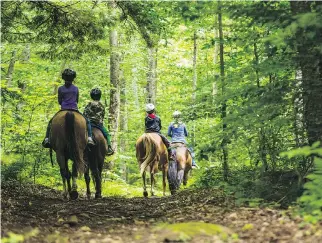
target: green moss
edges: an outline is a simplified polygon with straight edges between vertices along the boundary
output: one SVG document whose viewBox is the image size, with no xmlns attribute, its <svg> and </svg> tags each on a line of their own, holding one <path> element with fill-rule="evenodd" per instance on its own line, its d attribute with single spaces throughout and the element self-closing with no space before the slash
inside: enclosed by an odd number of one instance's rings
<svg viewBox="0 0 322 243">
<path fill-rule="evenodd" d="M 157 225 L 156 231 L 161 231 L 165 238 L 176 238 L 177 240 L 181 240 L 185 241 L 190 239 L 196 236 L 200 236 L 204 235 L 209 236 L 214 235 L 218 235 L 223 241 L 228 240 L 229 236 L 232 234 L 229 229 L 224 227 L 220 225 L 200 222 L 185 222 L 187 223 L 167 224 L 162 224 L 158 226 Z"/>
</svg>

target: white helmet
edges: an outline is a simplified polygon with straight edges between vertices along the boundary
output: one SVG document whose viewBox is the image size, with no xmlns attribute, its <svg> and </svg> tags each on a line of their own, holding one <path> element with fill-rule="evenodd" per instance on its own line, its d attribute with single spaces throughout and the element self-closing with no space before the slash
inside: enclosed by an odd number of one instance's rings
<svg viewBox="0 0 322 243">
<path fill-rule="evenodd" d="M 146 105 L 146 112 L 148 112 L 148 113 L 154 110 L 155 108 L 155 106 L 151 103 L 147 104 Z"/>
<path fill-rule="evenodd" d="M 176 110 L 173 114 L 173 118 L 180 118 L 181 114 L 181 112 Z"/>
</svg>

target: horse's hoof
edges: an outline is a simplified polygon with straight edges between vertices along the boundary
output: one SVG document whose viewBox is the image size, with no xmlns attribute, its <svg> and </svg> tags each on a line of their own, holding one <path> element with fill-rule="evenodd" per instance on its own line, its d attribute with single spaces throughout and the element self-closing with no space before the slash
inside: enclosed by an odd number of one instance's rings
<svg viewBox="0 0 322 243">
<path fill-rule="evenodd" d="M 177 194 L 176 193 L 176 191 L 174 189 L 172 192 L 171 190 L 171 195 Z"/>
<path fill-rule="evenodd" d="M 148 192 L 146 191 L 143 192 L 144 197 L 148 197 Z"/>
<path fill-rule="evenodd" d="M 102 198 L 101 194 L 95 194 L 95 199 L 101 199 Z"/>
<path fill-rule="evenodd" d="M 71 191 L 70 193 L 70 197 L 72 200 L 76 200 L 78 197 L 78 192 L 76 191 Z"/>
</svg>

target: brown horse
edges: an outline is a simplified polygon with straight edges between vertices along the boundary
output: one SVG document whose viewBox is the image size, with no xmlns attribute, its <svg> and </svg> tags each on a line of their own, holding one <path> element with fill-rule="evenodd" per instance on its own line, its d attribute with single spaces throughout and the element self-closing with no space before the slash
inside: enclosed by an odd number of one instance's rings
<svg viewBox="0 0 322 243">
<path fill-rule="evenodd" d="M 63 183 L 64 193 L 64 197 L 68 198 L 68 192 L 71 199 L 77 199 L 78 197 L 77 186 L 76 181 L 78 173 L 80 174 L 84 173 L 85 167 L 85 163 L 83 158 L 85 149 L 87 144 L 87 135 L 86 120 L 81 114 L 76 111 L 61 111 L 56 114 L 52 121 L 51 135 L 50 133 L 51 143 L 52 148 L 50 151 L 50 156 L 53 149 L 56 153 L 56 158 L 58 163 L 60 167 L 60 173 L 62 177 Z M 68 168 L 68 161 L 69 159 L 73 161 L 72 168 L 72 172 L 71 174 Z M 72 176 L 72 185 L 71 187 L 70 179 Z M 66 180 L 67 182 L 67 188 L 66 188 Z"/>
<path fill-rule="evenodd" d="M 90 185 L 89 187 L 90 182 L 89 169 L 91 170 L 92 176 L 94 179 L 93 181 L 96 189 L 95 198 L 101 198 L 101 187 L 102 189 L 101 182 L 101 178 L 104 161 L 107 150 L 107 142 L 103 135 L 103 133 L 97 128 L 93 127 L 92 133 L 95 140 L 95 146 L 90 147 L 86 152 L 86 162 L 88 166 L 86 167 L 85 174 L 84 173 L 86 183 L 87 191 L 87 198 L 90 199 L 91 192 L 90 191 Z"/>
<path fill-rule="evenodd" d="M 188 173 L 192 168 L 192 158 L 185 144 L 179 143 L 172 143 L 170 147 L 174 148 L 175 152 L 172 157 L 174 158 L 174 160 L 170 160 L 169 165 L 168 176 L 169 188 L 172 195 L 176 193 L 176 191 L 180 188 L 182 181 L 185 186 L 187 183 L 188 177 Z"/>
<path fill-rule="evenodd" d="M 136 141 L 136 155 L 140 168 L 141 175 L 143 180 L 143 188 L 144 192 L 143 193 L 144 197 L 148 197 L 148 193 L 146 189 L 146 171 L 150 171 L 151 189 L 151 196 L 155 195 L 154 194 L 153 188 L 155 184 L 155 180 L 154 176 L 158 171 L 159 169 L 162 170 L 163 180 L 163 195 L 165 195 L 166 185 L 166 177 L 168 169 L 168 155 L 167 150 L 160 136 L 156 133 L 145 133 Z"/>
</svg>

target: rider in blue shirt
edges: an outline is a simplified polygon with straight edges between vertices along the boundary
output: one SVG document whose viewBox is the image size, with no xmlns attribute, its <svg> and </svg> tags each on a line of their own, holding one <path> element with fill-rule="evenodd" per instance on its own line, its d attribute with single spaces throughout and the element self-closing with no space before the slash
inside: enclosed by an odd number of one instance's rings
<svg viewBox="0 0 322 243">
<path fill-rule="evenodd" d="M 179 111 L 175 111 L 173 114 L 174 122 L 171 123 L 168 128 L 168 136 L 172 138 L 171 141 L 173 143 L 182 143 L 186 145 L 187 143 L 185 137 L 189 136 L 188 135 L 188 134 L 185 124 L 180 121 L 180 118 L 181 114 Z M 194 159 L 194 154 L 192 148 L 188 148 L 192 158 L 192 168 L 198 168 L 198 167 Z"/>
</svg>

